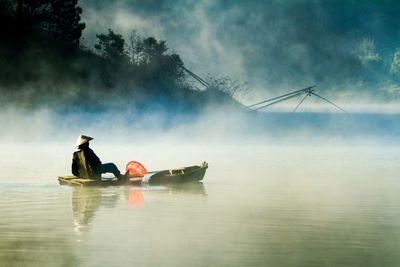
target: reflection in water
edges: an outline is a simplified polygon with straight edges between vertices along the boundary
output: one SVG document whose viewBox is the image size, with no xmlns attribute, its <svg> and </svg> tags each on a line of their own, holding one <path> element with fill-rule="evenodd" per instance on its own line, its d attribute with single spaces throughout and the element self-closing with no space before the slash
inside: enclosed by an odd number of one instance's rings
<svg viewBox="0 0 400 267">
<path fill-rule="evenodd" d="M 143 191 L 139 188 L 134 187 L 128 189 L 128 203 L 130 207 L 136 207 L 140 206 L 143 202 L 144 200 L 144 196 Z"/>
<path fill-rule="evenodd" d="M 172 194 L 185 194 L 198 195 L 207 196 L 205 188 L 203 184 L 204 183 L 199 182 L 197 183 L 181 184 L 169 185 L 167 188 L 168 192 Z"/>
<path fill-rule="evenodd" d="M 75 227 L 75 231 L 78 233 L 84 232 L 89 224 L 92 220 L 94 216 L 96 211 L 100 205 L 101 197 L 101 190 L 98 188 L 94 188 L 76 187 L 72 193 L 72 204 L 73 222 Z"/>
<path fill-rule="evenodd" d="M 196 183 L 174 184 L 170 184 L 162 188 L 162 192 L 165 192 L 171 195 L 200 195 L 204 197 L 207 196 L 204 185 L 201 181 Z M 149 187 L 132 187 L 128 188 L 127 193 L 127 199 L 129 207 L 138 207 L 142 205 L 145 199 L 144 191 L 151 191 L 152 188 L 161 188 L 157 187 L 147 186 Z"/>
<path fill-rule="evenodd" d="M 129 190 L 133 187 L 83 188 L 59 187 L 55 180 L 56 175 L 66 172 L 62 170 L 48 170 L 49 178 L 44 177 L 39 182 L 31 175 L 41 172 L 41 162 L 52 168 L 46 159 L 25 160 L 21 174 L 14 173 L 14 168 L 5 168 L 0 183 L 0 266 L 27 266 L 31 267 L 54 266 L 89 266 L 128 267 L 132 266 L 193 267 L 211 266 L 334 267 L 352 266 L 373 267 L 377 266 L 392 267 L 400 266 L 400 187 L 399 172 L 400 160 L 399 147 L 295 147 L 253 146 L 248 147 L 237 147 L 220 149 L 210 148 L 208 160 L 215 163 L 205 179 L 206 194 L 202 184 L 186 187 L 139 187 L 135 193 L 144 197 L 133 206 L 129 205 Z M 70 159 L 61 158 L 58 146 L 46 153 L 39 149 L 24 144 L 22 151 L 31 151 L 29 158 L 39 155 L 51 155 L 59 162 L 66 162 Z M 106 154 L 118 156 L 122 162 L 134 151 L 130 146 L 123 154 L 117 149 Z M 74 233 L 71 204 L 74 212 L 74 220 L 85 233 L 80 235 Z M 161 153 L 167 151 L 164 158 L 181 160 L 170 155 L 174 150 L 181 153 L 181 149 L 160 149 Z M 198 156 L 205 149 L 201 147 L 195 152 L 186 154 Z M 8 184 L 9 179 L 27 179 L 16 181 L 14 187 Z M 149 154 L 149 158 L 154 158 L 154 151 L 146 148 Z M 16 150 L 7 149 L 7 157 Z M 19 162 L 15 156 L 12 162 Z"/>
<path fill-rule="evenodd" d="M 105 188 L 95 187 L 75 187 L 72 193 L 71 199 L 72 203 L 72 209 L 74 228 L 75 232 L 80 233 L 86 232 L 91 224 L 97 210 L 101 207 L 107 207 L 112 208 L 116 207 L 121 193 L 126 196 L 126 202 L 129 207 L 135 208 L 141 206 L 145 200 L 145 195 L 155 190 L 151 189 L 158 189 L 154 191 L 161 193 L 166 193 L 170 195 L 197 195 L 205 197 L 207 196 L 203 183 L 198 183 L 169 185 L 166 187 L 154 187 L 150 186 L 144 187 L 109 187 Z"/>
<path fill-rule="evenodd" d="M 80 260 L 76 253 L 75 247 L 76 243 L 72 233 L 68 201 L 69 195 L 67 191 L 59 192 L 57 187 L 47 186 L 41 186 L 42 190 L 38 190 L 31 184 L 16 184 L 8 187 L 8 191 L 4 191 L 0 192 L 0 212 L 1 216 L 0 225 L 0 267 L 23 266 L 35 267 L 50 266 L 80 266 Z"/>
</svg>

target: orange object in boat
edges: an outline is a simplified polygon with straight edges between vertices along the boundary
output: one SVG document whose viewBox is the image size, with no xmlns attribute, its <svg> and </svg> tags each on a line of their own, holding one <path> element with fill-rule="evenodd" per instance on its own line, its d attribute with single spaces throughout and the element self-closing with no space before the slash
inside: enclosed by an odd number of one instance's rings
<svg viewBox="0 0 400 267">
<path fill-rule="evenodd" d="M 145 167 L 140 163 L 136 161 L 131 161 L 127 163 L 126 167 L 126 171 L 128 171 L 129 175 L 132 176 L 139 175 L 143 175 L 147 173 L 147 171 Z"/>
</svg>

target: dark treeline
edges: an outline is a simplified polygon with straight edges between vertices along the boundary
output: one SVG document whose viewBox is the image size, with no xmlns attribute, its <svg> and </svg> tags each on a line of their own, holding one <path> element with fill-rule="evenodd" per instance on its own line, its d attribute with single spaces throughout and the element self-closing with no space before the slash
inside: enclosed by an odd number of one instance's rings
<svg viewBox="0 0 400 267">
<path fill-rule="evenodd" d="M 230 88 L 222 87 L 227 84 L 218 80 L 208 90 L 200 90 L 181 68 L 184 64 L 178 54 L 168 53 L 167 41 L 160 41 L 152 37 L 144 38 L 134 31 L 126 38 L 110 29 L 106 32 L 97 34 L 97 41 L 94 47 L 86 47 L 80 43 L 85 24 L 81 20 L 82 9 L 78 6 L 78 0 L 0 0 L 0 25 L 1 29 L 0 40 L 0 91 L 2 95 L 3 104 L 8 103 L 26 108 L 33 108 L 45 106 L 57 110 L 76 110 L 83 109 L 95 111 L 130 108 L 136 110 L 151 111 L 156 109 L 174 112 L 201 110 L 207 103 L 237 105 L 229 93 Z"/>
</svg>

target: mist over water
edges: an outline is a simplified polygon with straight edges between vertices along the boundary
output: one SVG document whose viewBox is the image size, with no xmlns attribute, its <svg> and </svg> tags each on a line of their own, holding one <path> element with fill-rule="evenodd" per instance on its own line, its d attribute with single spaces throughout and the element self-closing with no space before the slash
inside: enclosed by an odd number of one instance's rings
<svg viewBox="0 0 400 267">
<path fill-rule="evenodd" d="M 176 52 L 181 55 L 187 67 L 202 77 L 228 76 L 247 83 L 252 90 L 240 98 L 250 103 L 269 98 L 271 93 L 282 94 L 293 88 L 317 84 L 324 95 L 352 104 L 371 102 L 377 104 L 390 103 L 398 105 L 399 95 L 399 69 L 398 65 L 399 45 L 399 2 L 390 0 L 386 1 L 302 1 L 291 2 L 278 0 L 266 1 L 236 1 L 232 0 L 204 1 L 145 1 L 100 1 L 86 0 L 81 3 L 84 11 L 82 15 L 88 26 L 84 34 L 85 39 L 89 44 L 94 42 L 98 29 L 105 30 L 111 25 L 113 29 L 127 36 L 133 28 L 143 34 L 165 39 Z"/>
<path fill-rule="evenodd" d="M 0 174 L 0 211 L 4 214 L 0 227 L 0 266 L 72 266 L 205 266 L 267 266 L 397 266 L 399 262 L 397 229 L 399 225 L 398 167 L 400 163 L 397 145 L 321 145 L 254 143 L 250 144 L 229 142 L 219 144 L 163 142 L 160 138 L 148 143 L 120 144 L 95 138 L 90 145 L 104 162 L 114 161 L 121 170 L 127 161 L 135 159 L 141 162 L 150 170 L 192 165 L 207 159 L 210 166 L 202 183 L 167 187 L 161 186 L 90 188 L 77 188 L 57 185 L 57 175 L 68 174 L 73 150 L 72 142 L 1 144 L 2 166 L 11 166 Z"/>
<path fill-rule="evenodd" d="M 148 112 L 118 111 L 88 112 L 80 109 L 75 112 L 56 112 L 47 109 L 31 110 L 23 110 L 16 108 L 8 108 L 0 112 L 0 123 L 4 126 L 0 134 L 2 142 L 65 142 L 74 143 L 75 138 L 80 134 L 86 134 L 96 138 L 96 143 L 104 144 L 117 143 L 123 145 L 133 145 L 151 143 L 156 147 L 162 144 L 196 143 L 203 144 L 290 144 L 298 145 L 337 144 L 357 145 L 398 143 L 400 131 L 399 120 L 399 113 L 358 113 L 320 112 L 252 112 L 219 108 L 210 108 L 201 113 L 180 113 L 176 114 L 163 111 Z"/>
<path fill-rule="evenodd" d="M 400 184 L 398 177 L 400 162 L 400 91 L 399 4 L 394 1 L 292 1 L 137 1 L 4 1 L 0 5 L 0 17 L 4 32 L 0 37 L 0 59 L 4 67 L 0 77 L 1 104 L 0 115 L 0 267 L 23 266 L 276 266 L 316 267 L 327 266 L 399 266 Z M 71 175 L 71 163 L 76 137 L 81 134 L 95 137 L 90 146 L 104 163 L 113 162 L 123 173 L 130 160 L 140 161 L 149 171 L 173 169 L 208 162 L 209 167 L 203 181 L 199 183 L 162 186 L 71 187 L 59 185 L 57 176 Z M 248 110 L 245 106 L 315 84 L 319 93 L 349 112 L 342 113 L 319 98 L 309 97 L 294 114 L 293 111 L 300 99 L 294 98 L 258 112 Z"/>
<path fill-rule="evenodd" d="M 250 113 L 216 112 L 193 115 L 104 113 L 100 114 L 80 113 L 80 115 L 55 113 L 46 110 L 27 113 L 15 110 L 2 111 L 1 120 L 9 131 L 3 131 L 0 153 L 1 165 L 6 166 L 0 176 L 0 212 L 4 214 L 0 227 L 0 266 L 106 266 L 267 266 L 397 266 L 400 260 L 397 254 L 399 241 L 396 234 L 400 219 L 398 210 L 399 196 L 398 168 L 399 164 L 398 114 L 282 113 Z M 193 185 L 91 188 L 76 188 L 58 185 L 57 176 L 70 174 L 71 160 L 75 138 L 82 133 L 95 137 L 91 146 L 103 162 L 114 162 L 122 171 L 129 160 L 138 160 L 149 170 L 159 170 L 199 164 L 205 160 L 210 166 L 202 183 Z"/>
</svg>

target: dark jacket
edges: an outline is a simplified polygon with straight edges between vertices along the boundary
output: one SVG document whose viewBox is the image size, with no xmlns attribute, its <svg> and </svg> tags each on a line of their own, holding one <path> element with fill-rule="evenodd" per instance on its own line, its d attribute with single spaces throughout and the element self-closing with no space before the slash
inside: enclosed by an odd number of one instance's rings
<svg viewBox="0 0 400 267">
<path fill-rule="evenodd" d="M 101 176 L 101 166 L 102 164 L 100 160 L 94 152 L 88 146 L 84 146 L 78 151 L 74 152 L 72 162 L 72 173 L 76 176 L 82 178 L 90 178 L 99 179 Z"/>
</svg>

